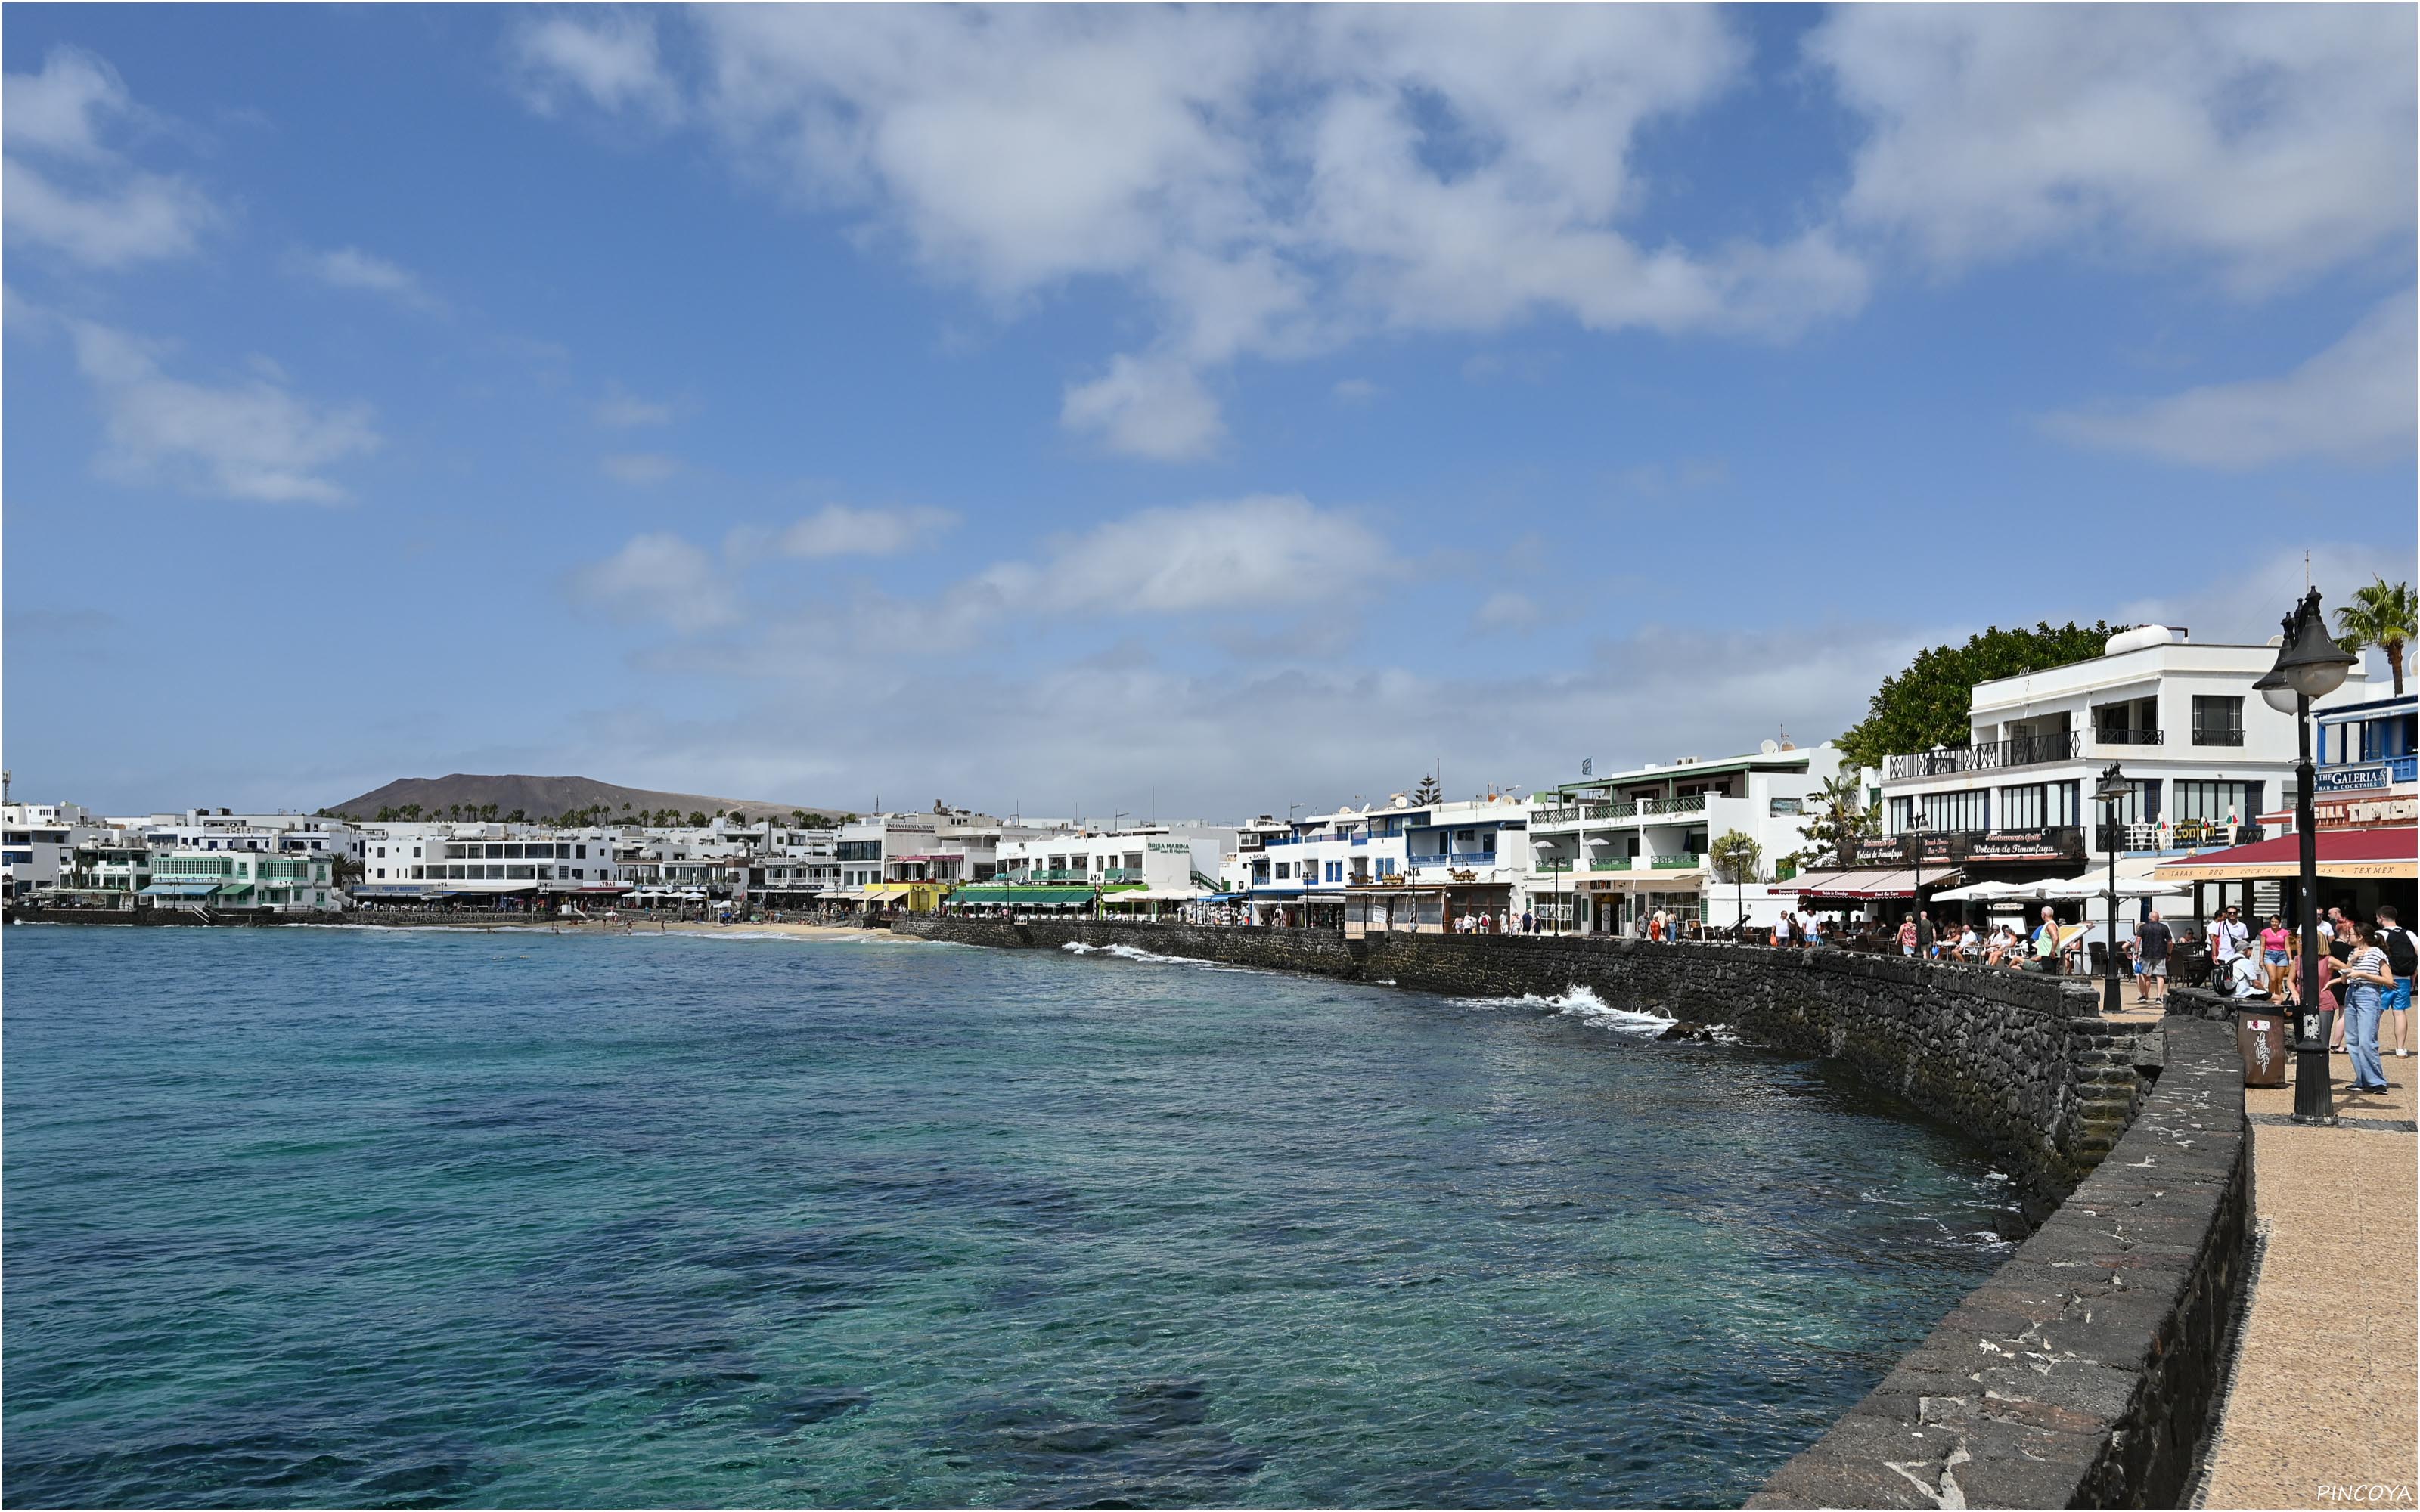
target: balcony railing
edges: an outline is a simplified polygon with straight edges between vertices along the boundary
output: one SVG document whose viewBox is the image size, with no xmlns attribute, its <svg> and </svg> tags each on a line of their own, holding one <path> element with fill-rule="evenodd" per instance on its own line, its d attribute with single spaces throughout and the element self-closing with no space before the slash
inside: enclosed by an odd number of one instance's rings
<svg viewBox="0 0 2420 1512">
<path fill-rule="evenodd" d="M 1694 868 L 1702 864 L 1702 857 L 1694 854 L 1683 853 L 1674 855 L 1653 856 L 1650 860 L 1650 870 L 1675 870 Z"/>
<path fill-rule="evenodd" d="M 2240 729 L 2226 729 L 2195 727 L 2192 733 L 2192 744 L 2198 747 L 2242 747 L 2243 743 L 2243 732 Z"/>
<path fill-rule="evenodd" d="M 1533 821 L 1533 827 L 1540 828 L 1566 824 L 1622 820 L 1703 812 L 1706 805 L 1704 794 L 1682 797 L 1592 803 L 1542 810 Z"/>
<path fill-rule="evenodd" d="M 1498 863 L 1497 854 L 1493 852 L 1474 852 L 1429 855 L 1409 855 L 1406 859 L 1406 865 L 1411 868 L 1482 869 L 1496 867 Z"/>
<path fill-rule="evenodd" d="M 1144 879 L 1140 869 L 1110 868 L 1104 871 L 1101 874 L 1101 880 L 1106 883 L 1132 883 L 1140 882 Z"/>
<path fill-rule="evenodd" d="M 2009 768 L 2073 759 L 2081 753 L 2082 733 L 2071 731 L 2064 734 L 2026 736 L 1961 748 L 1886 757 L 1885 779 L 1898 779 Z"/>
<path fill-rule="evenodd" d="M 2110 746 L 2156 746 L 2164 743 L 2164 732 L 2158 728 L 2141 729 L 2111 728 L 2096 729 L 2093 738 L 2096 744 Z"/>
</svg>

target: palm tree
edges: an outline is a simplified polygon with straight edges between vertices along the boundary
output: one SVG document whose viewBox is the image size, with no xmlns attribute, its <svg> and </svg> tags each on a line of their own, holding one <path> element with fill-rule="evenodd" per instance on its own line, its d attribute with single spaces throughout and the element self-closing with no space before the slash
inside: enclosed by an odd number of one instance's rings
<svg viewBox="0 0 2420 1512">
<path fill-rule="evenodd" d="M 2384 655 L 2393 679 L 2394 697 L 2401 697 L 2404 690 L 2404 648 L 2415 634 L 2415 608 L 2413 589 L 2408 581 L 2390 585 L 2381 577 L 2372 584 L 2355 591 L 2351 603 L 2337 609 L 2339 645 L 2357 656 L 2372 643 L 2378 645 Z"/>
</svg>

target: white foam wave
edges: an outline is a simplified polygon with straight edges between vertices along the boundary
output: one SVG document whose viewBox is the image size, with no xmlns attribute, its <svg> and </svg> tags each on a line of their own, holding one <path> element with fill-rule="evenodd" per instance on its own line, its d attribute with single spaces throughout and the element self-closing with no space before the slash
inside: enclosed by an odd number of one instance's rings
<svg viewBox="0 0 2420 1512">
<path fill-rule="evenodd" d="M 1452 1001 L 1471 1006 L 1488 1007 L 1521 1006 L 1551 1011 L 1578 1018 L 1598 1027 L 1637 1038 L 1652 1039 L 1677 1022 L 1670 1017 L 1614 1007 L 1604 1002 L 1590 987 L 1575 984 L 1555 997 L 1532 994 L 1502 998 L 1457 998 Z"/>
<path fill-rule="evenodd" d="M 1062 949 L 1078 955 L 1103 954 L 1128 961 L 1156 964 L 1176 964 L 1199 966 L 1218 970 L 1235 970 L 1246 969 L 1194 958 L 1157 953 L 1122 943 L 1098 946 L 1079 941 L 1069 941 L 1063 944 Z"/>
</svg>

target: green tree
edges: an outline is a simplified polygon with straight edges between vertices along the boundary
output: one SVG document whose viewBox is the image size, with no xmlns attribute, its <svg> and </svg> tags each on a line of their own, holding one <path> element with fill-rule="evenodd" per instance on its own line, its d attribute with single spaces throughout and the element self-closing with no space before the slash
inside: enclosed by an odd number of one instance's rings
<svg viewBox="0 0 2420 1512">
<path fill-rule="evenodd" d="M 1886 755 L 1920 752 L 1938 747 L 1963 747 L 1969 743 L 1971 691 L 1980 682 L 2071 664 L 2103 655 L 2106 640 L 2127 627 L 2100 623 L 2087 627 L 2070 623 L 2058 627 L 2042 621 L 2033 630 L 1988 628 L 1961 646 L 1940 645 L 1920 652 L 1906 670 L 1885 680 L 1870 701 L 1867 717 L 1838 738 L 1837 745 L 1858 766 L 1881 766 Z"/>
<path fill-rule="evenodd" d="M 1804 826 L 1809 848 L 1800 858 L 1838 863 L 1847 848 L 1854 840 L 1874 833 L 1878 826 L 1879 811 L 1866 805 L 1864 788 L 1855 773 L 1845 773 L 1827 779 L 1820 792 L 1810 801 L 1817 806 L 1815 816 Z"/>
<path fill-rule="evenodd" d="M 809 827 L 809 816 L 803 809 L 794 809 L 791 813 L 791 825 L 793 828 L 804 828 Z"/>
<path fill-rule="evenodd" d="M 2381 577 L 2372 584 L 2355 591 L 2352 602 L 2336 609 L 2340 646 L 2356 655 L 2375 643 L 2384 654 L 2393 681 L 2394 697 L 2401 697 L 2404 690 L 2404 656 L 2406 644 L 2416 635 L 2414 592 L 2409 581 L 2390 585 Z"/>
<path fill-rule="evenodd" d="M 687 817 L 687 823 L 691 827 L 705 827 L 707 823 L 707 816 L 701 810 L 691 810 Z"/>
<path fill-rule="evenodd" d="M 364 863 L 359 859 L 339 850 L 332 855 L 331 884 L 337 887 L 343 887 L 360 880 L 365 873 Z"/>
<path fill-rule="evenodd" d="M 505 815 L 504 823 L 525 823 L 525 813 L 521 809 L 517 808 Z"/>
<path fill-rule="evenodd" d="M 1412 802 L 1418 805 L 1432 805 L 1443 802 L 1442 787 L 1434 776 L 1423 774 L 1412 796 Z"/>
<path fill-rule="evenodd" d="M 1759 879 L 1762 849 L 1752 837 L 1734 828 L 1714 839 L 1709 850 L 1709 859 L 1719 882 L 1737 883 Z"/>
</svg>

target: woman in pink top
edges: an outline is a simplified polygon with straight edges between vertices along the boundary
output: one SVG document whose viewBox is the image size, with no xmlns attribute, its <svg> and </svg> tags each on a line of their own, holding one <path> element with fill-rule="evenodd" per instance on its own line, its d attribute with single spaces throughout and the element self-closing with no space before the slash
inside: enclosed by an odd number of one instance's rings
<svg viewBox="0 0 2420 1512">
<path fill-rule="evenodd" d="M 2290 936 L 2281 917 L 2273 916 L 2259 936 L 2263 954 L 2270 995 L 2274 999 L 2283 999 L 2288 962 L 2288 947 Z"/>
</svg>

